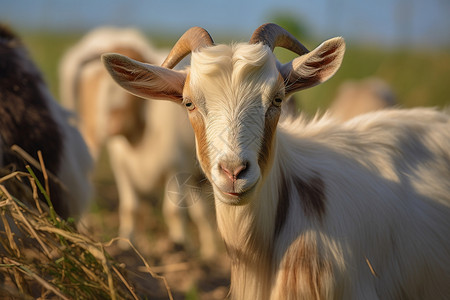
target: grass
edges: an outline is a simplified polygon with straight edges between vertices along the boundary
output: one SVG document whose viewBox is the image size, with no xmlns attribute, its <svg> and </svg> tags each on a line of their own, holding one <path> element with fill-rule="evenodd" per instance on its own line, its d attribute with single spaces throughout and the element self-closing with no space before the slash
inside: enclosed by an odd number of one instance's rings
<svg viewBox="0 0 450 300">
<path fill-rule="evenodd" d="M 25 299 L 46 299 L 56 297 L 62 299 L 139 299 L 146 296 L 137 294 L 135 285 L 127 279 L 127 270 L 123 265 L 113 259 L 105 249 L 116 240 L 105 243 L 96 242 L 88 236 L 79 232 L 72 220 L 64 220 L 57 216 L 52 207 L 51 201 L 48 190 L 48 184 L 39 182 L 33 171 L 28 167 L 28 172 L 11 171 L 5 168 L 0 170 L 0 230 L 0 278 L 0 294 L 5 297 Z M 170 290 L 164 278 L 153 273 L 146 262 L 131 244 L 130 245 L 141 258 L 147 272 L 151 274 L 155 280 L 161 280 L 164 284 L 170 299 L 171 295 Z M 47 199 L 47 203 L 42 203 L 38 198 L 39 192 Z M 46 178 L 45 166 L 41 170 Z"/>
<path fill-rule="evenodd" d="M 313 113 L 319 108 L 326 108 L 332 101 L 340 84 L 347 80 L 359 79 L 374 76 L 384 79 L 392 88 L 399 104 L 404 107 L 427 106 L 436 106 L 442 108 L 450 104 L 450 86 L 449 82 L 450 74 L 450 51 L 445 50 L 423 51 L 408 49 L 384 49 L 375 47 L 371 48 L 358 46 L 347 43 L 347 50 L 341 68 L 332 79 L 322 85 L 297 93 L 298 100 L 302 108 L 309 113 Z M 317 45 L 317 43 L 310 43 L 310 45 Z"/>
</svg>

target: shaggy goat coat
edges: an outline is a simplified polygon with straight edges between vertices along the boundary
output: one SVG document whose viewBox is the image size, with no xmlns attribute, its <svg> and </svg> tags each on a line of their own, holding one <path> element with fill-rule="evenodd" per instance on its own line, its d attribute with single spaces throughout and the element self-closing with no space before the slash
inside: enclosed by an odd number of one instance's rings
<svg viewBox="0 0 450 300">
<path fill-rule="evenodd" d="M 336 37 L 283 65 L 276 60 L 270 48 L 262 42 L 254 44 L 211 45 L 196 49 L 192 52 L 191 68 L 183 72 L 140 63 L 119 55 L 110 54 L 103 57 L 106 67 L 116 81 L 129 91 L 142 97 L 167 99 L 185 105 L 196 137 L 198 159 L 214 190 L 218 226 L 232 261 L 231 292 L 232 299 L 447 299 L 450 295 L 450 152 L 450 115 L 431 109 L 387 110 L 366 114 L 342 124 L 328 115 L 307 122 L 304 117 L 278 122 L 283 100 L 292 92 L 318 84 L 330 78 L 339 67 L 345 47 L 342 39 Z M 256 31 L 270 37 L 272 28 L 279 32 L 279 26 L 266 24 Z M 198 36 L 210 36 L 194 27 L 180 39 L 194 32 Z"/>
<path fill-rule="evenodd" d="M 273 166 L 258 196 L 247 206 L 230 207 L 216 201 L 219 226 L 233 262 L 232 283 L 232 295 L 237 299 L 246 299 L 250 297 L 278 299 L 356 299 L 446 299 L 450 294 L 450 242 L 448 238 L 450 231 L 450 154 L 450 116 L 430 109 L 415 109 L 408 111 L 394 110 L 372 113 L 365 117 L 356 117 L 353 121 L 341 124 L 325 117 L 308 122 L 302 119 L 280 123 L 275 144 L 276 151 Z"/>
</svg>

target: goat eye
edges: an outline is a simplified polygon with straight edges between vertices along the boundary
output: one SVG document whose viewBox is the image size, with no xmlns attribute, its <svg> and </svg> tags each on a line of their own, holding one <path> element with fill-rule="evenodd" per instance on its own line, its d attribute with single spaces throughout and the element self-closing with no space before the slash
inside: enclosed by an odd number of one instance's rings
<svg viewBox="0 0 450 300">
<path fill-rule="evenodd" d="M 272 102 L 273 105 L 276 106 L 281 106 L 283 99 L 280 97 L 276 97 Z"/>
<path fill-rule="evenodd" d="M 195 109 L 195 105 L 191 102 L 193 101 L 187 100 L 184 105 L 185 105 L 186 108 L 190 111 L 194 110 Z"/>
</svg>

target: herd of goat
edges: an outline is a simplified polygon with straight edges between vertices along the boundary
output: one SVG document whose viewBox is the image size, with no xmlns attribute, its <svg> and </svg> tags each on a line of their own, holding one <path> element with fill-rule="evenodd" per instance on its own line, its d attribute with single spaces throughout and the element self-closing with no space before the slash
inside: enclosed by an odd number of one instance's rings
<svg viewBox="0 0 450 300">
<path fill-rule="evenodd" d="M 310 51 L 288 32 L 277 25 L 268 23 L 256 29 L 248 43 L 216 44 L 206 30 L 195 26 L 184 33 L 170 51 L 156 49 L 137 31 L 130 29 L 102 28 L 89 33 L 66 53 L 61 62 L 60 75 L 61 106 L 51 96 L 40 73 L 18 37 L 4 26 L 0 26 L 0 166 L 20 170 L 24 168 L 23 160 L 14 150 L 15 144 L 37 159 L 39 149 L 50 175 L 50 193 L 57 212 L 63 217 L 82 217 L 92 198 L 92 171 L 102 148 L 106 146 L 118 190 L 120 235 L 133 241 L 140 194 L 164 195 L 162 206 L 169 236 L 174 243 L 186 245 L 190 239 L 186 224 L 190 219 L 198 230 L 200 255 L 211 260 L 218 254 L 217 230 L 231 260 L 231 279 L 230 294 L 232 299 L 450 299 L 450 112 L 429 108 L 400 109 L 395 107 L 395 97 L 387 85 L 378 79 L 346 83 L 327 112 L 310 119 L 298 112 L 289 100 L 293 93 L 319 84 L 331 78 L 340 67 L 345 51 L 343 38 L 329 39 Z M 285 64 L 279 62 L 273 53 L 275 47 L 285 48 L 297 54 L 296 58 Z M 179 174 L 188 174 L 198 187 L 177 182 Z"/>
</svg>

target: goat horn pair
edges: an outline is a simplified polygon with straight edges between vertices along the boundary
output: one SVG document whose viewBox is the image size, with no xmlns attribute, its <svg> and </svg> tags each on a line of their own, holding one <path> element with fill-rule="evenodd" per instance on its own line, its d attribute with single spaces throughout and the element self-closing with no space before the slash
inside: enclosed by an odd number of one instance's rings
<svg viewBox="0 0 450 300">
<path fill-rule="evenodd" d="M 257 28 L 254 32 L 249 42 L 251 44 L 259 43 L 260 42 L 270 47 L 273 52 L 275 47 L 283 47 L 299 55 L 305 54 L 309 52 L 307 48 L 301 44 L 298 40 L 282 27 L 272 23 L 266 23 Z M 162 64 L 163 67 L 172 68 L 176 65 L 186 56 L 191 52 L 202 47 L 215 45 L 214 44 L 213 40 L 207 31 L 200 27 L 192 27 L 183 34 L 174 46 L 165 60 Z"/>
<path fill-rule="evenodd" d="M 180 61 L 190 53 L 201 47 L 210 46 L 214 44 L 213 40 L 209 34 L 206 30 L 200 27 L 192 27 L 184 33 L 176 43 L 165 60 L 162 64 L 162 66 L 170 69 L 177 65 Z"/>
<path fill-rule="evenodd" d="M 261 42 L 269 47 L 273 51 L 275 47 L 281 47 L 289 50 L 299 55 L 307 54 L 310 51 L 302 44 L 291 34 L 283 28 L 275 24 L 271 23 L 266 23 L 257 28 L 254 32 L 249 42 L 251 44 L 255 44 Z"/>
</svg>

